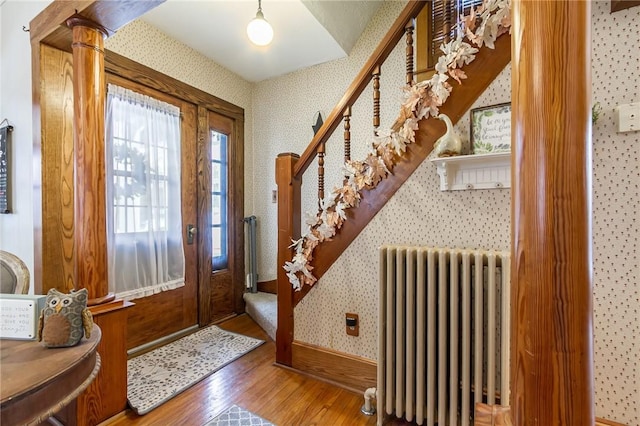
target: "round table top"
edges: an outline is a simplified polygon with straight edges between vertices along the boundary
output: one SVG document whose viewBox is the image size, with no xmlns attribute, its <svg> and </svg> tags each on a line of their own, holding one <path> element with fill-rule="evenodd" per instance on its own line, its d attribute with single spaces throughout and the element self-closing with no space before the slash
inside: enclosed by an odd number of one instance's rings
<svg viewBox="0 0 640 426">
<path fill-rule="evenodd" d="M 95 323 L 89 339 L 82 339 L 78 345 L 66 348 L 45 348 L 40 342 L 34 341 L 0 339 L 0 413 L 2 425 L 24 424 L 43 416 L 48 417 L 62 408 L 90 384 L 97 373 L 100 362 L 97 353 L 97 346 L 101 338 L 101 330 Z"/>
</svg>

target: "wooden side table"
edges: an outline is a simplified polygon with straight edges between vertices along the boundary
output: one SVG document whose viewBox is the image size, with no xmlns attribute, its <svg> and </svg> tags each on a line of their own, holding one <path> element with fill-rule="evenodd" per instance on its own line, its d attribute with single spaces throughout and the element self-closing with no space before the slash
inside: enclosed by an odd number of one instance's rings
<svg viewBox="0 0 640 426">
<path fill-rule="evenodd" d="M 100 368 L 101 363 L 97 348 L 101 335 L 101 329 L 95 324 L 90 339 L 84 339 L 75 347 L 46 349 L 37 341 L 0 340 L 0 423 L 5 426 L 38 424 L 69 404 L 94 380 Z"/>
</svg>

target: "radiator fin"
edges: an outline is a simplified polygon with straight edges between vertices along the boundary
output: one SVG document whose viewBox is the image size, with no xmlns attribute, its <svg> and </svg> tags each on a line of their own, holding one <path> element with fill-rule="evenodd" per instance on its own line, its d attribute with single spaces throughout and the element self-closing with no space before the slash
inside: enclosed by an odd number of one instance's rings
<svg viewBox="0 0 640 426">
<path fill-rule="evenodd" d="M 422 425 L 473 425 L 473 409 L 476 402 L 508 404 L 509 387 L 509 294 L 509 254 L 501 252 L 460 250 L 444 248 L 385 246 L 380 249 L 378 381 L 379 425 L 384 421 L 384 415 L 393 416 Z"/>
</svg>

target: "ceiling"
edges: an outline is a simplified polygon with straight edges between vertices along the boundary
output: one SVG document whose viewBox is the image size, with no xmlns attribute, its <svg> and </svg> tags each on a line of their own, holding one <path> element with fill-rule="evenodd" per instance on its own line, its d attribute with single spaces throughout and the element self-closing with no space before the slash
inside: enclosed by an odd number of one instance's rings
<svg viewBox="0 0 640 426">
<path fill-rule="evenodd" d="M 191 47 L 207 57 L 251 82 L 260 81 L 348 55 L 362 32 L 383 1 L 373 0 L 357 1 L 319 0 L 262 0 L 262 8 L 265 18 L 273 26 L 274 38 L 270 45 L 262 47 L 253 45 L 247 38 L 246 27 L 249 21 L 255 17 L 258 5 L 258 0 L 168 0 L 143 16 L 143 20 L 157 28 L 169 36 Z"/>
</svg>

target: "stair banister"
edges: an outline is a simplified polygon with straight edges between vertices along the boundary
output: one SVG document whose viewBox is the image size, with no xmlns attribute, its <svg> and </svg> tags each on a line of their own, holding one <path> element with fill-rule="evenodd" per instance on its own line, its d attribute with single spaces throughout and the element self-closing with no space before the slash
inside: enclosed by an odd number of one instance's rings
<svg viewBox="0 0 640 426">
<path fill-rule="evenodd" d="M 404 35 L 407 22 L 415 18 L 427 2 L 410 0 L 394 23 L 390 31 L 386 35 L 347 90 L 345 94 L 331 112 L 300 158 L 295 167 L 294 174 L 297 178 L 301 177 L 311 164 L 316 155 L 319 145 L 327 142 L 341 122 L 346 108 L 353 105 L 373 78 L 374 70 L 384 62 Z"/>
<path fill-rule="evenodd" d="M 277 265 L 278 301 L 278 322 L 276 363 L 292 366 L 293 324 L 294 320 L 293 309 L 312 288 L 304 284 L 299 291 L 294 291 L 283 267 L 285 261 L 290 261 L 295 253 L 290 246 L 292 239 L 300 238 L 300 222 L 301 214 L 299 200 L 303 174 L 314 159 L 320 145 L 326 142 L 340 122 L 344 120 L 345 140 L 345 158 L 349 155 L 350 125 L 351 107 L 373 77 L 373 71 L 393 50 L 406 30 L 404 26 L 413 19 L 427 2 L 410 1 L 360 73 L 301 156 L 293 154 L 281 154 L 276 161 L 276 181 L 279 193 L 278 202 L 278 261 Z M 317 246 L 313 255 L 313 275 L 319 280 L 336 260 L 429 154 L 432 150 L 434 142 L 445 132 L 445 125 L 439 120 L 422 120 L 416 133 L 415 143 L 407 145 L 407 151 L 394 167 L 392 177 L 382 180 L 375 188 L 362 190 L 362 198 L 357 209 L 347 209 L 347 218 L 339 232 L 331 240 Z M 469 78 L 461 85 L 456 85 L 448 102 L 440 108 L 440 112 L 448 115 L 456 123 L 469 109 L 473 103 L 510 61 L 510 36 L 504 35 L 496 40 L 494 50 L 483 49 L 477 53 L 475 61 L 464 68 Z M 396 131 L 404 122 L 399 118 L 393 126 Z M 288 194 L 295 205 L 289 205 L 284 194 Z M 414 58 L 407 58 L 407 68 Z M 414 35 L 408 32 L 407 41 Z"/>
</svg>

